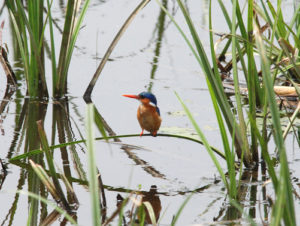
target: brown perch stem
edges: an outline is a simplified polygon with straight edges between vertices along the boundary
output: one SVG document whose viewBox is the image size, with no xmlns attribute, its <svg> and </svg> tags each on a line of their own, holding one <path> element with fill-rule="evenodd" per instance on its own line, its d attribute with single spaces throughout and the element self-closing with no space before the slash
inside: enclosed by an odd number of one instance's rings
<svg viewBox="0 0 300 226">
<path fill-rule="evenodd" d="M 134 10 L 125 22 L 117 34 L 107 50 L 95 73 L 86 90 L 84 94 L 84 99 L 88 102 L 90 101 L 90 97 L 96 82 L 98 79 L 107 61 L 113 50 L 117 44 L 121 37 L 124 33 L 134 18 L 139 12 L 142 9 L 147 5 L 150 0 L 143 0 Z"/>
</svg>

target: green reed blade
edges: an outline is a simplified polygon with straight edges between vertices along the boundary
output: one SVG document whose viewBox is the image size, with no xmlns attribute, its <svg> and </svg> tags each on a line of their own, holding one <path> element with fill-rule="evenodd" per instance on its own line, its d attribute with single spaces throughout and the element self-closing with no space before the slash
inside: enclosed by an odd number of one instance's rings
<svg viewBox="0 0 300 226">
<path fill-rule="evenodd" d="M 219 105 L 221 109 L 231 135 L 233 135 L 233 129 L 236 123 L 236 121 L 233 115 L 225 93 L 223 87 L 222 83 L 220 78 L 217 78 L 212 70 L 205 51 L 198 35 L 190 17 L 188 13 L 181 0 L 177 0 L 183 14 L 190 30 L 192 36 L 203 65 L 203 69 L 214 90 Z M 236 127 L 237 132 L 235 135 L 236 146 L 236 151 L 239 157 L 241 156 L 241 151 L 244 146 L 244 141 L 241 135 L 240 128 Z M 245 162 L 247 166 L 249 166 L 248 162 Z"/>
<path fill-rule="evenodd" d="M 58 202 L 60 199 L 59 195 L 56 189 L 54 184 L 53 183 L 50 178 L 45 171 L 41 166 L 35 163 L 30 158 L 29 161 L 33 169 L 38 176 L 42 182 L 46 187 L 56 201 Z"/>
<path fill-rule="evenodd" d="M 278 32 L 278 36 L 283 38 L 284 37 L 286 36 L 286 32 L 287 32 L 284 25 L 284 21 L 281 8 L 282 8 L 282 4 L 281 0 L 277 0 L 277 11 L 273 8 L 272 3 L 268 1 L 268 3 L 267 1 L 270 10 L 275 20 L 274 24 L 276 25 L 276 29 Z"/>
<path fill-rule="evenodd" d="M 72 33 L 70 37 L 70 42 L 67 49 L 65 65 L 64 68 L 63 73 L 60 78 L 60 85 L 61 91 L 65 92 L 64 90 L 66 86 L 66 82 L 68 74 L 68 71 L 72 57 L 73 52 L 78 35 L 83 21 L 85 15 L 89 5 L 90 1 L 91 0 L 85 0 L 84 4 L 80 13 L 78 17 L 74 22 L 74 28 L 72 29 Z"/>
<path fill-rule="evenodd" d="M 64 173 L 65 172 L 62 172 L 59 168 L 59 174 L 61 175 L 60 179 L 61 178 L 65 185 L 66 189 L 67 192 L 70 197 L 71 195 L 72 201 L 75 201 L 72 204 L 76 203 L 78 206 L 79 202 L 77 196 L 71 184 L 70 183 L 70 182 Z M 82 179 L 80 176 L 79 174 L 79 179 Z M 86 179 L 86 178 L 82 178 L 84 179 Z"/>
<path fill-rule="evenodd" d="M 25 9 L 22 3 L 19 0 L 15 1 L 7 1 L 7 5 L 10 11 L 10 15 L 14 15 L 13 22 L 14 26 L 14 30 L 17 35 L 18 44 L 22 55 L 24 54 L 26 58 L 22 57 L 25 70 L 24 70 L 26 77 L 27 91 L 30 96 L 35 97 L 39 94 L 41 94 L 44 96 L 48 96 L 47 88 L 44 73 L 44 67 L 43 63 L 42 54 L 43 50 L 39 48 L 38 44 L 42 38 L 40 28 L 43 27 L 40 23 L 42 23 L 42 18 L 43 12 L 40 11 L 43 5 L 43 3 L 39 1 L 35 3 L 31 2 L 33 1 L 28 2 L 28 12 L 26 15 Z M 21 37 L 21 41 L 19 40 Z"/>
<path fill-rule="evenodd" d="M 253 30 L 254 14 L 253 16 L 254 7 L 253 9 L 254 1 L 250 0 L 248 2 L 247 34 L 250 34 L 245 37 L 249 40 L 246 43 L 247 56 L 248 66 L 247 83 L 249 100 L 249 112 L 248 117 L 252 119 L 250 120 L 251 132 L 251 147 L 253 159 L 257 165 L 259 160 L 258 153 L 258 149 L 257 138 L 256 133 L 254 128 L 256 125 L 256 112 L 257 106 L 256 104 L 258 99 L 261 100 L 262 98 L 259 91 L 260 87 L 258 75 L 255 62 L 254 53 L 254 49 L 252 44 L 253 42 Z"/>
<path fill-rule="evenodd" d="M 177 212 L 173 218 L 171 224 L 169 225 L 174 226 L 175 226 L 178 219 L 182 212 L 184 208 L 191 198 L 192 198 L 193 194 L 192 194 L 188 196 L 181 205 Z"/>
<path fill-rule="evenodd" d="M 299 50 L 300 46 L 300 40 L 297 35 L 293 30 L 292 26 L 294 25 L 295 20 L 292 19 L 290 25 L 285 24 L 287 23 L 284 24 L 288 32 L 285 39 L 286 41 L 288 38 L 289 34 L 292 34 L 295 44 L 295 48 L 298 48 Z M 295 14 L 294 17 L 295 18 L 296 18 Z"/>
<path fill-rule="evenodd" d="M 36 149 L 20 155 L 14 157 L 9 160 L 11 162 L 17 161 L 26 158 L 43 153 L 43 151 L 39 149 Z M 173 134 L 160 134 L 160 133 L 156 135 L 158 136 L 165 137 L 171 137 L 175 138 L 184 139 L 201 144 L 202 146 L 203 144 L 203 142 L 197 139 L 191 137 Z M 62 144 L 54 145 L 49 148 L 52 150 L 63 147 L 80 143 L 86 142 L 86 140 L 77 140 L 79 141 L 75 141 Z M 131 137 L 140 137 L 140 134 L 125 134 L 127 135 L 109 136 L 108 135 L 107 139 L 126 138 Z M 216 148 L 212 146 L 209 147 L 218 155 L 224 159 L 226 159 L 224 154 L 219 150 Z M 102 137 L 99 137 L 95 139 L 98 140 L 103 140 L 106 138 Z M 153 136 L 150 134 L 145 134 L 142 136 Z"/>
<path fill-rule="evenodd" d="M 89 185 L 91 204 L 91 210 L 93 225 L 96 226 L 101 225 L 100 205 L 99 196 L 99 190 L 97 172 L 95 155 L 94 148 L 94 108 L 93 104 L 88 104 L 87 107 L 86 123 L 87 141 L 86 140 L 88 159 L 88 171 Z"/>
<path fill-rule="evenodd" d="M 271 79 L 271 75 L 269 61 L 268 61 L 264 45 L 260 34 L 259 29 L 255 23 L 254 28 L 254 32 L 256 40 L 257 46 L 261 59 L 261 64 L 263 75 L 263 79 L 267 95 L 269 106 L 271 112 L 273 125 L 274 129 L 274 138 L 276 145 L 278 149 L 280 160 L 280 174 L 279 183 L 276 184 L 273 180 L 274 187 L 276 194 L 276 200 L 273 209 L 272 213 L 273 217 L 271 221 L 271 225 L 278 225 L 282 218 L 286 225 L 296 225 L 294 204 L 292 192 L 292 187 L 290 179 L 290 173 L 286 153 L 281 126 L 279 113 L 277 104 L 275 99 L 275 95 L 273 89 L 273 83 Z M 282 207 L 285 206 L 285 208 Z"/>
<path fill-rule="evenodd" d="M 55 45 L 54 36 L 53 25 L 53 21 L 52 17 L 51 8 L 53 1 L 54 0 L 51 0 L 51 2 L 50 4 L 50 0 L 47 0 L 47 6 L 49 18 L 48 22 L 49 24 L 50 35 L 51 47 L 51 56 L 52 74 L 52 91 L 54 95 L 55 89 L 55 85 L 57 82 L 57 76 L 56 59 Z"/>
<path fill-rule="evenodd" d="M 293 111 L 293 115 L 289 118 L 289 123 L 286 128 L 283 134 L 283 139 L 285 140 L 289 132 L 293 125 L 293 122 L 297 119 L 298 115 L 298 114 L 300 111 L 300 104 L 298 101 L 298 104 L 294 112 Z M 298 95 L 298 99 L 300 96 L 300 89 L 297 83 L 296 83 L 291 79 L 289 79 L 290 81 L 293 85 Z"/>
<path fill-rule="evenodd" d="M 10 17 L 12 21 L 15 33 L 17 39 L 18 45 L 20 49 L 20 53 L 23 61 L 24 66 L 24 70 L 26 81 L 28 92 L 31 92 L 31 88 L 32 89 L 30 85 L 32 83 L 28 82 L 30 81 L 29 76 L 29 58 L 26 50 L 26 46 L 23 45 L 21 33 L 18 26 L 16 19 L 12 11 L 10 9 L 9 11 Z"/>
<path fill-rule="evenodd" d="M 95 119 L 94 117 L 95 124 L 97 127 L 97 128 L 101 134 L 103 138 L 104 138 L 107 142 L 109 138 L 108 137 L 106 133 L 106 131 L 103 124 L 104 123 L 104 119 L 102 117 L 99 113 L 96 107 L 94 105 L 94 115 Z"/>
<path fill-rule="evenodd" d="M 43 6 L 42 1 L 35 0 L 36 2 L 29 1 L 28 6 L 28 18 L 27 18 L 25 10 L 20 0 L 16 0 L 19 15 L 21 20 L 25 23 L 26 27 L 26 31 L 24 33 L 27 34 L 26 32 L 27 31 L 29 35 L 30 47 L 30 68 L 29 68 L 31 72 L 29 76 L 31 76 L 30 81 L 33 85 L 34 88 L 32 93 L 29 93 L 30 96 L 36 97 L 41 92 L 43 95 L 48 96 L 47 85 L 45 77 L 44 68 L 44 64 L 42 56 L 43 48 L 40 52 L 39 47 L 40 40 L 44 38 L 40 36 L 42 35 L 40 28 L 43 27 L 39 24 L 43 22 L 42 18 L 43 14 Z"/>
<path fill-rule="evenodd" d="M 51 201 L 44 198 L 40 196 L 30 192 L 22 190 L 17 190 L 16 193 L 28 196 L 40 201 L 53 208 L 58 212 L 64 216 L 70 223 L 74 225 L 78 225 L 76 221 L 64 210 L 62 209 Z"/>
<path fill-rule="evenodd" d="M 52 153 L 49 151 L 51 150 L 49 146 L 48 142 L 43 126 L 42 121 L 37 121 L 37 123 L 38 131 L 39 135 L 43 150 L 45 152 L 48 165 L 51 176 L 56 189 L 59 195 L 59 197 L 63 204 L 65 209 L 70 209 L 70 208 L 66 199 L 63 191 L 60 185 L 56 171 L 54 166 L 54 162 Z"/>
<path fill-rule="evenodd" d="M 231 23 L 231 19 L 222 0 L 218 0 L 218 2 L 223 14 L 229 28 L 233 27 L 232 26 Z"/>
<path fill-rule="evenodd" d="M 74 23 L 75 17 L 75 11 L 77 0 L 69 0 L 67 4 L 65 20 L 62 38 L 60 50 L 58 66 L 57 67 L 57 74 L 58 76 L 57 81 L 55 85 L 55 91 L 54 96 L 56 97 L 60 97 L 63 92 L 65 92 L 62 87 L 65 87 L 65 84 L 61 84 L 61 80 L 63 79 L 63 73 L 65 69 L 66 63 L 66 59 L 67 53 L 69 46 L 72 33 L 72 24 Z"/>
<path fill-rule="evenodd" d="M 177 0 L 178 3 L 185 18 L 187 24 L 191 33 L 193 39 L 196 46 L 197 52 L 195 51 L 190 42 L 182 30 L 178 25 L 172 16 L 163 6 L 158 0 L 156 1 L 172 21 L 188 45 L 205 74 L 209 80 L 212 86 L 217 99 L 219 105 L 221 109 L 231 135 L 235 124 L 235 119 L 231 111 L 231 109 L 227 100 L 226 94 L 224 92 L 223 86 L 220 78 L 214 74 L 202 44 L 200 40 L 193 24 L 186 9 L 180 0 Z M 237 152 L 240 157 L 240 155 L 243 141 L 241 137 L 239 132 L 235 133 L 236 138 Z M 236 129 L 239 130 L 239 128 Z"/>
<path fill-rule="evenodd" d="M 227 134 L 222 116 L 220 110 L 218 106 L 217 101 L 210 83 L 208 82 L 207 82 L 213 104 L 217 118 L 222 138 L 223 144 L 223 146 L 226 154 L 226 151 L 230 150 Z M 212 60 L 213 64 L 214 72 L 216 76 L 217 77 L 221 77 L 219 71 L 217 64 L 217 59 L 216 54 L 214 49 L 213 34 L 212 32 L 209 33 L 210 37 L 210 47 Z M 212 25 L 212 1 L 210 0 L 209 11 L 209 30 L 211 31 L 213 30 Z"/>
<path fill-rule="evenodd" d="M 158 226 L 157 225 L 155 214 L 152 206 L 150 203 L 151 202 L 146 201 L 147 202 L 143 202 L 143 203 L 146 207 L 150 217 L 152 225 L 154 226 Z"/>
<path fill-rule="evenodd" d="M 209 154 L 217 169 L 222 179 L 225 186 L 226 186 L 227 190 L 229 190 L 229 186 L 224 173 L 220 164 L 213 152 L 206 138 L 203 133 L 194 119 L 194 118 L 189 110 L 177 93 L 175 93 L 175 94 L 178 99 L 191 122 L 195 129 L 198 135 L 203 142 L 204 145 Z"/>
<path fill-rule="evenodd" d="M 235 163 L 234 164 L 235 155 L 231 151 L 226 130 L 222 116 L 214 93 L 210 83 L 211 82 L 207 81 L 208 87 L 215 111 L 221 135 L 226 158 L 227 167 L 229 174 L 230 189 L 228 190 L 230 197 L 231 197 L 235 198 L 237 190 L 236 186 L 236 182 Z M 214 48 L 213 38 L 213 34 L 214 33 L 210 32 L 210 45 L 212 60 L 214 68 L 215 75 L 220 78 L 219 70 L 218 70 L 216 54 Z M 212 1 L 210 1 L 209 10 L 209 30 L 211 31 L 213 30 L 212 25 Z"/>
<path fill-rule="evenodd" d="M 135 209 L 133 216 L 131 218 L 131 222 L 130 226 L 135 226 L 135 220 L 137 219 L 139 220 L 139 224 L 140 226 L 144 226 L 145 224 L 146 213 L 145 210 L 144 206 L 139 206 L 139 207 Z"/>
<path fill-rule="evenodd" d="M 243 145 L 242 147 L 245 152 L 245 159 L 249 165 L 252 161 L 252 157 L 249 148 L 249 146 L 247 138 L 247 130 L 244 117 L 243 112 L 241 101 L 241 97 L 239 85 L 239 81 L 237 67 L 236 50 L 237 46 L 236 35 L 236 15 L 238 14 L 237 5 L 238 5 L 237 0 L 233 0 L 232 19 L 232 27 L 231 31 L 232 33 L 232 62 L 233 70 L 234 86 L 236 102 L 237 107 L 236 105 L 239 121 L 240 130 L 242 137 L 243 141 Z M 240 28 L 243 27 L 242 25 Z"/>
</svg>

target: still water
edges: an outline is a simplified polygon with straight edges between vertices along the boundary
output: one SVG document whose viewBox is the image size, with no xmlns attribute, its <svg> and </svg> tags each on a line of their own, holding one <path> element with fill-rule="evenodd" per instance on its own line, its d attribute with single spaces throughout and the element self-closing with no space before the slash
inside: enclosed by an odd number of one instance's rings
<svg viewBox="0 0 300 226">
<path fill-rule="evenodd" d="M 111 55 L 94 89 L 92 99 L 98 111 L 105 121 L 110 132 L 117 135 L 141 133 L 136 117 L 138 102 L 122 97 L 122 94 L 136 94 L 146 90 L 152 91 L 157 97 L 163 121 L 159 132 L 195 136 L 193 128 L 174 93 L 175 90 L 186 103 L 211 144 L 221 150 L 222 145 L 217 123 L 204 76 L 198 64 L 173 24 L 163 14 L 155 1 L 151 1 L 134 20 Z M 226 192 L 215 167 L 204 147 L 190 141 L 174 138 L 148 137 L 122 138 L 120 142 L 107 143 L 100 141 L 96 141 L 96 153 L 97 165 L 103 181 L 107 208 L 106 216 L 110 216 L 116 208 L 118 194 L 125 198 L 130 191 L 139 191 L 144 194 L 145 199 L 152 199 L 161 225 L 169 225 L 182 203 L 194 192 L 179 218 L 178 225 L 203 224 L 225 224 L 229 222 L 246 223 L 245 219 L 229 207 Z M 50 144 L 56 144 L 81 139 L 81 134 L 85 134 L 84 121 L 86 106 L 82 96 L 102 57 L 120 27 L 139 2 L 135 0 L 92 0 L 79 35 L 69 72 L 68 97 L 69 101 L 60 103 L 52 100 L 47 104 L 29 100 L 24 97 L 26 92 L 25 83 L 20 83 L 17 92 L 8 100 L 1 99 L 6 105 L 1 115 L 0 128 L 1 159 L 7 167 L 8 174 L 3 180 L 0 176 L 1 186 L 0 225 L 25 225 L 29 214 L 28 197 L 14 194 L 16 189 L 29 190 L 28 182 L 32 176 L 28 163 L 21 165 L 9 164 L 7 160 L 17 155 L 39 147 L 28 141 L 36 136 L 32 123 L 38 117 L 44 118 L 46 131 Z M 55 163 L 70 180 L 78 199 L 79 205 L 75 213 L 79 225 L 91 225 L 89 194 L 84 180 L 87 170 L 85 145 L 81 144 L 62 150 L 56 149 L 54 153 Z M 268 219 L 270 210 L 267 196 L 273 197 L 271 185 L 262 186 L 266 179 L 262 170 L 257 173 L 244 171 L 240 199 L 245 212 L 251 216 L 259 223 Z M 208 0 L 191 0 L 186 2 L 205 48 L 209 53 L 208 14 Z M 4 6 L 0 16 L 0 21 L 6 21 L 3 33 L 3 42 L 7 44 L 9 51 L 9 59 L 15 71 L 22 77 L 22 70 L 12 37 L 12 32 L 7 10 Z M 298 182 L 300 154 L 298 145 L 293 136 L 288 136 L 286 143 L 288 148 L 291 172 L 294 183 L 294 189 L 299 192 Z M 212 1 L 214 5 L 214 31 L 229 32 L 216 1 Z M 187 30 L 183 17 L 174 0 L 165 1 L 166 6 L 183 28 Z M 59 28 L 63 27 L 64 1 L 54 1 L 53 14 Z M 37 208 L 38 214 L 38 224 L 52 212 L 52 208 L 40 204 Z M 0 86 L 0 97 L 4 96 L 6 85 L 6 79 L 1 67 Z M 294 7 L 292 1 L 286 1 L 283 11 L 287 14 Z M 47 78 L 51 84 L 51 63 L 47 60 Z M 66 224 L 62 216 L 54 221 L 54 225 Z M 60 43 L 60 31 L 56 29 L 56 42 Z M 296 212 L 299 212 L 299 200 L 295 200 Z M 51 194 L 47 194 L 48 199 L 52 200 Z M 131 203 L 125 211 L 130 211 Z M 226 163 L 220 159 L 224 167 Z M 54 120 L 57 126 L 53 127 Z"/>
</svg>

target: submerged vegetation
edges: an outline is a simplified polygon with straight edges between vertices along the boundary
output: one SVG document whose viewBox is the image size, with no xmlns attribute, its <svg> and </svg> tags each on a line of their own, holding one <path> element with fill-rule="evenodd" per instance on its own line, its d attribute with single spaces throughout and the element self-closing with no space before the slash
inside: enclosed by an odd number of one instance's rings
<svg viewBox="0 0 300 226">
<path fill-rule="evenodd" d="M 282 12 L 282 1 L 231 1 L 232 5 L 225 6 L 222 0 L 209 1 L 208 25 L 209 49 L 204 46 L 196 24 L 191 16 L 186 1 L 176 0 L 176 7 L 185 20 L 180 22 L 169 9 L 167 0 L 142 0 L 135 8 L 116 35 L 103 57 L 85 93 L 81 94 L 87 102 L 92 102 L 91 93 L 98 78 L 115 47 L 134 19 L 149 4 L 157 4 L 160 8 L 159 18 L 157 26 L 157 43 L 150 77 L 154 80 L 166 19 L 170 20 L 169 26 L 175 26 L 198 64 L 205 77 L 216 117 L 223 146 L 221 151 L 211 145 L 179 92 L 175 93 L 197 134 L 197 138 L 175 134 L 157 133 L 158 137 L 185 139 L 198 143 L 204 146 L 216 167 L 229 199 L 225 202 L 228 207 L 228 220 L 237 220 L 246 221 L 252 224 L 289 225 L 296 225 L 295 199 L 300 198 L 293 186 L 285 140 L 288 133 L 294 135 L 299 145 L 299 136 L 289 132 L 296 129 L 294 124 L 300 109 L 298 102 L 300 73 L 299 63 L 300 33 L 300 5 L 293 13 L 291 21 L 287 22 Z M 10 98 L 18 89 L 17 85 L 25 80 L 26 88 L 26 97 L 23 106 L 17 105 L 15 132 L 7 159 L 9 163 L 1 163 L 2 170 L 0 190 L 4 182 L 10 163 L 20 167 L 22 179 L 18 182 L 16 196 L 27 195 L 29 208 L 27 225 L 50 225 L 62 214 L 66 223 L 77 224 L 76 211 L 80 205 L 74 186 L 78 183 L 89 190 L 91 203 L 89 208 L 93 225 L 108 225 L 113 222 L 120 225 L 147 224 L 158 225 L 162 218 L 160 214 L 162 207 L 155 184 L 147 191 L 112 187 L 103 184 L 101 173 L 97 167 L 94 144 L 95 140 L 105 140 L 108 144 L 112 141 L 121 143 L 122 149 L 137 165 L 141 165 L 146 172 L 156 178 L 165 178 L 166 176 L 133 153 L 132 146 L 123 144 L 120 139 L 139 136 L 139 134 L 118 135 L 110 127 L 92 103 L 87 104 L 87 111 L 85 123 L 86 131 L 84 136 L 78 128 L 79 139 L 75 139 L 69 110 L 67 82 L 72 79 L 68 72 L 76 45 L 76 41 L 89 5 L 89 1 L 71 0 L 67 1 L 60 44 L 56 42 L 55 21 L 52 12 L 53 0 L 17 1 L 5 1 L 13 31 L 13 40 L 17 47 L 24 78 L 10 66 L 1 39 L 1 63 L 7 76 L 8 88 L 5 98 Z M 262 172 L 264 185 L 272 183 L 273 197 L 263 197 L 271 213 L 265 210 L 262 222 L 256 217 L 245 213 L 242 200 L 246 197 L 243 179 L 248 172 L 257 173 L 260 168 Z M 170 224 L 175 225 L 194 194 L 198 192 L 205 192 L 211 185 L 179 192 L 187 197 L 174 215 Z M 44 125 L 49 97 L 49 86 L 52 82 L 53 111 L 51 141 L 49 143 Z M 214 10 L 217 6 L 220 9 L 230 32 L 220 33 L 214 30 Z M 126 198 L 118 194 L 115 209 L 107 216 L 106 190 L 125 193 Z M 88 175 L 74 145 L 81 144 L 80 149 L 86 150 Z M 63 171 L 54 163 L 55 149 L 60 149 L 63 162 Z M 48 54 L 52 70 L 52 80 L 47 79 L 45 65 L 45 54 Z M 70 153 L 79 178 L 72 177 L 67 149 Z M 289 123 L 284 127 L 281 122 L 282 116 L 288 117 Z M 0 105 L 1 115 L 8 104 L 4 100 Z M 95 125 L 102 137 L 95 139 L 94 127 Z M 289 108 L 291 96 L 298 103 Z M 47 205 L 54 209 L 52 213 L 47 213 Z M 147 91 L 151 91 L 153 84 L 151 80 Z M 23 188 L 27 178 L 28 192 Z M 24 154 L 18 153 L 23 144 Z M 241 220 L 242 214 L 247 215 Z M 188 29 L 182 29 L 186 24 Z M 131 203 L 132 207 L 126 211 Z M 59 48 L 58 58 L 56 52 Z M 215 184 L 220 182 L 216 179 Z"/>
</svg>

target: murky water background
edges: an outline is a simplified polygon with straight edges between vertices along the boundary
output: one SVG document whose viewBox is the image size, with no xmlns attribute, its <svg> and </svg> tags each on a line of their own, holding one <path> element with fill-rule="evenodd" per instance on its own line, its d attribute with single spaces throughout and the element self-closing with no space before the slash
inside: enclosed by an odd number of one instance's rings
<svg viewBox="0 0 300 226">
<path fill-rule="evenodd" d="M 195 135 L 191 124 L 182 109 L 174 93 L 178 92 L 193 113 L 199 125 L 203 130 L 211 145 L 221 149 L 222 145 L 214 112 L 206 85 L 205 78 L 199 66 L 176 29 L 167 17 L 161 20 L 161 10 L 153 0 L 142 11 L 133 22 L 117 46 L 102 73 L 93 93 L 92 99 L 96 107 L 111 129 L 118 135 L 123 134 L 141 133 L 136 117 L 137 102 L 121 96 L 125 93 L 137 94 L 150 88 L 157 97 L 163 120 L 160 132 L 188 135 Z M 108 208 L 106 213 L 109 217 L 116 207 L 116 197 L 118 193 L 125 197 L 124 189 L 149 191 L 152 184 L 156 185 L 161 203 L 161 225 L 168 225 L 184 200 L 196 189 L 202 188 L 201 192 L 196 192 L 188 203 L 179 219 L 178 225 L 184 225 L 200 223 L 211 223 L 228 219 L 231 213 L 223 184 L 218 182 L 218 173 L 204 147 L 192 142 L 174 138 L 156 137 L 142 137 L 121 139 L 124 144 L 135 145 L 130 152 L 126 152 L 121 144 L 108 144 L 96 141 L 97 163 L 103 182 L 106 186 L 105 192 Z M 72 137 L 76 140 L 81 140 L 76 124 L 81 133 L 85 134 L 84 121 L 86 105 L 82 96 L 105 51 L 124 21 L 139 2 L 130 0 L 100 1 L 92 1 L 82 27 L 69 71 L 69 101 L 68 106 L 71 118 Z M 0 196 L 0 225 L 25 225 L 28 214 L 27 196 L 17 197 L 13 192 L 22 184 L 21 189 L 27 190 L 27 184 L 21 182 L 29 175 L 18 166 L 9 163 L 8 168 L 9 173 L 4 182 Z M 20 84 L 21 95 L 13 95 L 6 109 L 1 115 L 0 158 L 7 163 L 8 158 L 22 153 L 25 144 L 19 140 L 13 145 L 16 115 L 20 107 L 24 104 L 25 84 Z M 254 217 L 258 223 L 269 214 L 265 195 L 273 196 L 271 185 L 261 186 L 264 182 L 260 171 L 257 176 L 245 171 L 245 182 L 241 199 L 246 213 Z M 190 0 L 187 5 L 197 27 L 202 41 L 209 53 L 208 28 L 208 1 Z M 77 182 L 73 182 L 74 189 L 78 197 L 80 205 L 77 211 L 78 223 L 82 225 L 91 225 L 89 194 L 84 186 Z M 298 182 L 300 154 L 298 145 L 293 136 L 289 136 L 286 141 L 290 162 L 291 174 L 294 179 L 294 188 L 299 192 Z M 14 53 L 7 10 L 4 8 L 0 17 L 0 21 L 5 20 L 6 25 L 3 34 L 3 42 L 7 43 L 9 50 L 9 59 L 15 70 L 22 70 Z M 68 150 L 68 162 L 60 150 L 55 150 L 55 161 L 61 169 L 69 168 L 72 178 L 79 178 L 72 151 Z M 226 25 L 219 7 L 214 7 L 214 31 L 228 32 Z M 45 127 L 49 140 L 52 132 L 52 117 L 57 105 L 51 101 L 46 110 Z M 167 7 L 186 30 L 181 13 L 174 1 L 168 0 Z M 57 20 L 58 26 L 62 28 L 63 7 L 55 0 L 53 15 Z M 76 145 L 76 151 L 86 173 L 86 153 L 84 153 L 84 145 Z M 0 96 L 5 95 L 6 79 L 1 67 L 0 86 Z M 293 9 L 292 1 L 285 1 L 285 16 Z M 51 62 L 46 61 L 48 70 L 47 77 L 51 80 Z M 295 200 L 296 214 L 300 210 L 299 200 Z M 56 35 L 56 41 L 60 44 L 60 35 Z M 56 135 L 54 144 L 60 143 Z M 162 33 L 158 32 L 160 26 L 163 26 Z M 56 225 L 61 224 L 57 220 Z M 50 207 L 48 213 L 52 212 Z"/>
</svg>

